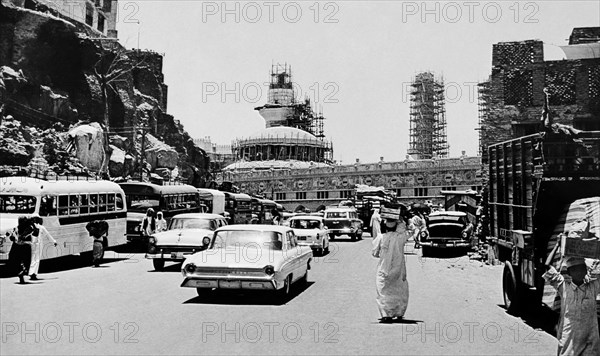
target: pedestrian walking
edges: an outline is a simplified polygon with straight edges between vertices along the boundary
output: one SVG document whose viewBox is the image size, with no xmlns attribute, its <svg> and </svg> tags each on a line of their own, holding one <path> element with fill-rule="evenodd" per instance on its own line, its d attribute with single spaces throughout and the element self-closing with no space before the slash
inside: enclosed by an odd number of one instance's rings
<svg viewBox="0 0 600 356">
<path fill-rule="evenodd" d="M 400 209 L 391 209 L 383 208 L 382 215 L 385 219 L 388 232 L 382 235 L 378 235 L 373 242 L 373 247 L 372 252 L 373 256 L 379 258 L 376 277 L 377 303 L 381 317 L 380 323 L 389 323 L 393 322 L 393 318 L 402 319 L 407 309 L 409 296 L 408 282 L 406 277 L 406 265 L 404 253 L 404 247 L 406 242 L 409 237 L 405 221 L 400 217 Z"/>
<path fill-rule="evenodd" d="M 150 236 L 155 233 L 156 229 L 156 221 L 154 209 L 148 207 L 146 215 L 143 220 L 142 223 L 142 234 L 147 237 Z"/>
<path fill-rule="evenodd" d="M 22 216 L 18 218 L 17 227 L 6 233 L 8 237 L 13 243 L 9 255 L 9 259 L 12 265 L 16 267 L 18 271 L 19 284 L 25 284 L 24 276 L 29 274 L 29 269 L 31 261 L 32 234 L 34 228 L 30 218 Z"/>
<path fill-rule="evenodd" d="M 156 232 L 160 232 L 168 230 L 167 229 L 167 223 L 163 216 L 163 213 L 159 211 L 158 213 L 157 211 L 156 224 Z"/>
<path fill-rule="evenodd" d="M 558 243 L 545 261 L 547 270 L 542 277 L 555 288 L 560 296 L 561 304 L 560 317 L 557 335 L 559 341 L 557 355 L 562 356 L 580 355 L 585 356 L 600 355 L 600 342 L 599 329 L 596 308 L 596 297 L 600 292 L 600 279 L 591 278 L 584 258 L 576 256 L 564 256 L 559 266 L 565 266 L 570 279 L 565 279 L 562 274 L 551 265 L 552 260 L 561 243 Z M 573 224 L 574 229 L 566 232 L 568 238 L 586 239 L 590 237 L 590 224 L 587 220 L 583 228 L 579 222 Z"/>
<path fill-rule="evenodd" d="M 375 238 L 380 234 L 381 234 L 381 221 L 382 221 L 381 217 L 379 213 L 379 209 L 375 208 L 374 207 L 373 212 L 373 213 L 370 220 L 371 230 L 371 235 L 374 239 Z"/>
<path fill-rule="evenodd" d="M 35 229 L 32 235 L 31 256 L 31 261 L 29 271 L 30 280 L 38 280 L 37 276 L 39 269 L 40 262 L 43 248 L 43 244 L 46 239 L 51 241 L 56 248 L 57 242 L 51 235 L 43 225 L 43 219 L 38 216 L 32 217 L 32 222 Z"/>
<path fill-rule="evenodd" d="M 104 247 L 109 244 L 104 240 L 107 239 L 109 226 L 107 222 L 103 220 L 90 221 L 86 226 L 87 231 L 93 239 L 93 267 L 99 267 L 100 264 L 104 255 Z"/>
<path fill-rule="evenodd" d="M 411 219 L 409 224 L 412 235 L 415 242 L 415 248 L 420 248 L 420 237 L 421 233 L 426 227 L 425 219 L 419 211 L 414 211 Z"/>
</svg>

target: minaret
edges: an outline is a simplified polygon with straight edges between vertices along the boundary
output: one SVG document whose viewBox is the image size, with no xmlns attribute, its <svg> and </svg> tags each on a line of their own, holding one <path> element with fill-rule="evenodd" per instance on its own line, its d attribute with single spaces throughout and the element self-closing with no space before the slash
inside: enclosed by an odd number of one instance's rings
<svg viewBox="0 0 600 356">
<path fill-rule="evenodd" d="M 263 106 L 255 108 L 264 119 L 267 127 L 286 126 L 287 120 L 293 116 L 294 112 L 295 96 L 291 73 L 291 66 L 277 64 L 272 66 L 271 73 L 271 77 L 269 87 L 267 104 Z"/>
</svg>

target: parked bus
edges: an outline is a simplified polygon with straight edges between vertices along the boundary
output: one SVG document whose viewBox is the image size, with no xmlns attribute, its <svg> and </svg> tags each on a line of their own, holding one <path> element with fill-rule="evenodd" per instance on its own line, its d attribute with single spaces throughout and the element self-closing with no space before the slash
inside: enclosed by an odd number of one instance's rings
<svg viewBox="0 0 600 356">
<path fill-rule="evenodd" d="M 0 262 L 7 262 L 12 244 L 10 240 L 6 239 L 6 232 L 16 227 L 19 216 L 26 216 L 39 215 L 48 231 L 58 242 L 56 248 L 48 241 L 43 241 L 41 260 L 89 251 L 93 250 L 93 240 L 86 229 L 87 222 L 98 220 L 105 220 L 109 225 L 107 247 L 126 244 L 126 221 L 127 211 L 125 201 L 125 194 L 119 185 L 109 181 L 87 180 L 57 180 L 49 181 L 26 177 L 2 177 L 0 181 Z"/>
<path fill-rule="evenodd" d="M 254 223 L 259 224 L 272 224 L 273 214 L 272 215 L 273 210 L 277 210 L 277 202 L 267 199 L 263 199 L 255 197 L 252 197 L 252 209 L 253 213 L 256 217 Z"/>
<path fill-rule="evenodd" d="M 141 182 L 128 182 L 119 184 L 125 193 L 128 211 L 127 218 L 127 240 L 131 241 L 142 240 L 144 237 L 141 232 L 141 225 L 148 208 L 152 208 L 156 212 L 161 211 L 164 218 L 168 220 L 173 216 L 177 214 L 191 212 L 201 212 L 201 204 L 197 188 L 190 185 L 181 184 L 173 185 L 159 185 L 151 183 Z"/>
<path fill-rule="evenodd" d="M 217 190 L 204 188 L 197 188 L 200 198 L 201 202 L 207 207 L 207 213 L 211 213 L 215 214 L 224 215 L 225 211 L 225 193 Z"/>
<path fill-rule="evenodd" d="M 226 212 L 228 212 L 230 216 L 230 224 L 250 224 L 252 219 L 252 199 L 249 195 L 236 193 L 224 192 L 226 205 L 225 208 Z"/>
</svg>

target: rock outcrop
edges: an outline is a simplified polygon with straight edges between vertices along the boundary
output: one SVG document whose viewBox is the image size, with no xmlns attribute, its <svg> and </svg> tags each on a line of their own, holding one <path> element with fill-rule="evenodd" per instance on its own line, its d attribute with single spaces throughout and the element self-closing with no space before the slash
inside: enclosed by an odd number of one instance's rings
<svg viewBox="0 0 600 356">
<path fill-rule="evenodd" d="M 58 122 L 65 128 L 81 122 L 96 123 L 109 133 L 108 142 L 97 140 L 86 151 L 87 134 L 76 138 L 77 158 L 92 171 L 97 171 L 101 148 L 116 155 L 108 164 L 111 177 L 139 174 L 142 165 L 139 128 L 146 128 L 148 134 L 163 142 L 146 155 L 152 169 L 163 168 L 177 169 L 189 182 L 200 186 L 207 179 L 209 163 L 207 154 L 195 144 L 180 123 L 167 113 L 167 89 L 162 72 L 163 55 L 150 51 L 128 50 L 115 42 L 96 40 L 97 35 L 90 33 L 85 26 L 36 11 L 7 5 L 2 1 L 0 8 L 0 97 L 5 115 L 11 115 L 25 126 L 44 130 L 58 128 L 53 125 Z M 32 148 L 20 145 L 18 150 L 11 150 L 11 161 L 26 165 L 33 157 Z M 66 152 L 66 146 L 43 149 Z M 64 159 L 57 156 L 48 160 L 49 165 L 55 164 L 54 160 Z M 10 140 L 6 139 L 6 144 L 16 147 Z M 108 145 L 113 144 L 120 152 Z"/>
</svg>

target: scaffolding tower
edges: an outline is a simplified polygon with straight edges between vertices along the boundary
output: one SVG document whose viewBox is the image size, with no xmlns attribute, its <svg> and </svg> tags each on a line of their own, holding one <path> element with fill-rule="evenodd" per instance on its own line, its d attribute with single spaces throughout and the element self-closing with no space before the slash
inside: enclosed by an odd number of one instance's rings
<svg viewBox="0 0 600 356">
<path fill-rule="evenodd" d="M 448 157 L 449 146 L 447 140 L 445 110 L 444 86 L 443 79 L 437 77 L 431 72 L 423 72 L 416 75 L 411 84 L 410 125 L 410 141 L 408 153 L 419 159 L 427 159 L 435 157 L 442 158 Z"/>
</svg>

